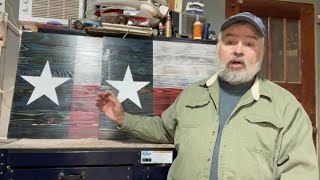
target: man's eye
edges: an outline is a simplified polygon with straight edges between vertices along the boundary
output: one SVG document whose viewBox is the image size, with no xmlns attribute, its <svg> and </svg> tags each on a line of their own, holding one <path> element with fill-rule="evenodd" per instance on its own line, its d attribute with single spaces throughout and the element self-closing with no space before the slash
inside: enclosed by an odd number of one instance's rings
<svg viewBox="0 0 320 180">
<path fill-rule="evenodd" d="M 250 47 L 254 47 L 256 45 L 253 43 L 249 42 L 245 44 L 247 45 L 246 46 Z"/>
<path fill-rule="evenodd" d="M 227 40 L 226 45 L 234 45 L 236 43 L 233 41 L 228 41 Z"/>
</svg>

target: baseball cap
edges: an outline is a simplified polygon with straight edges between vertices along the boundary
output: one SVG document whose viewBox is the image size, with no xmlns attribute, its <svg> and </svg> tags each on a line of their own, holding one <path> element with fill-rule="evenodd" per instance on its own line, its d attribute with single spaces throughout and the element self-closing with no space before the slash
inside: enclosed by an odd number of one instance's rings
<svg viewBox="0 0 320 180">
<path fill-rule="evenodd" d="M 239 13 L 230 17 L 224 21 L 224 22 L 221 26 L 220 31 L 222 31 L 233 24 L 239 22 L 247 22 L 249 23 L 258 30 L 263 37 L 267 36 L 266 35 L 266 29 L 261 19 L 253 14 L 248 12 L 243 12 Z"/>
</svg>

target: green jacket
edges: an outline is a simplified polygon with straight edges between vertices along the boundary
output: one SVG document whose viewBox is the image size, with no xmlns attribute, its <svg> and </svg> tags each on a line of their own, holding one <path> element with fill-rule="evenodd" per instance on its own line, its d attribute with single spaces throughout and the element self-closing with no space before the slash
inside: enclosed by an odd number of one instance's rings
<svg viewBox="0 0 320 180">
<path fill-rule="evenodd" d="M 218 168 L 218 180 L 319 180 L 319 172 L 317 158 L 312 138 L 312 127 L 309 119 L 303 108 L 293 95 L 284 89 L 269 81 L 256 79 L 250 90 L 243 95 L 225 124 L 221 139 Z M 212 157 L 219 121 L 219 86 L 216 74 L 209 79 L 197 82 L 186 88 L 182 92 L 172 105 L 158 117 L 146 117 L 133 115 L 126 113 L 124 123 L 121 129 L 145 140 L 160 143 L 174 143 L 178 154 L 170 168 L 168 175 L 168 180 L 208 180 L 210 175 L 210 169 Z"/>
</svg>

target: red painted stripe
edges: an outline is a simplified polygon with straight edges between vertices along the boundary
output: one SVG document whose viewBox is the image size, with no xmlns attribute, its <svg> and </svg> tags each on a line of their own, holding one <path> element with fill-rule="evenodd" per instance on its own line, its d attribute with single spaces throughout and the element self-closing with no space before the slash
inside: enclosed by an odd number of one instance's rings
<svg viewBox="0 0 320 180">
<path fill-rule="evenodd" d="M 70 115 L 70 119 L 69 134 L 68 138 L 98 138 L 98 129 L 99 109 L 95 105 L 97 96 L 95 92 L 99 90 L 99 86 L 87 85 L 73 85 L 72 103 Z"/>
<path fill-rule="evenodd" d="M 165 110 L 174 102 L 176 98 L 182 90 L 183 89 L 167 88 L 153 88 L 153 103 L 152 101 L 153 107 L 153 115 L 159 115 Z"/>
</svg>

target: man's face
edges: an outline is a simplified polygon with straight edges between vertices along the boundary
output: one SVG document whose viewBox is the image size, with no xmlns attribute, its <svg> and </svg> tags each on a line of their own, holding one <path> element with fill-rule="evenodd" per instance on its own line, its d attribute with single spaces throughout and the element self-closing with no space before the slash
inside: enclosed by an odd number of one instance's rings
<svg viewBox="0 0 320 180">
<path fill-rule="evenodd" d="M 219 61 L 219 68 L 218 73 L 219 77 L 231 84 L 240 84 L 252 80 L 257 73 L 261 67 L 261 62 L 263 57 L 264 41 L 261 36 L 253 26 L 247 23 L 241 23 L 232 25 L 224 30 L 221 34 L 217 48 L 217 53 Z"/>
</svg>

